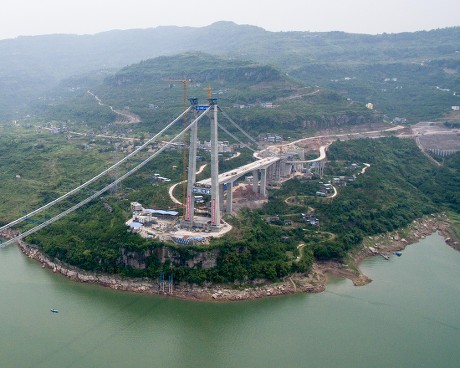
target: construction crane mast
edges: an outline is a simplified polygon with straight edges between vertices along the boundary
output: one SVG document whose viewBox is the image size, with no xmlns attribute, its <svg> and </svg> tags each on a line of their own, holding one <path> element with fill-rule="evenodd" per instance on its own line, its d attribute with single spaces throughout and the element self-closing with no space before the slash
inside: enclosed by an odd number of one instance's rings
<svg viewBox="0 0 460 368">
<path fill-rule="evenodd" d="M 185 209 L 186 201 L 186 192 L 187 170 L 187 135 L 184 131 L 183 138 L 183 183 L 182 187 L 183 191 L 183 204 Z M 193 81 L 190 79 L 183 79 L 179 80 L 163 80 L 166 82 L 175 82 L 179 83 L 179 82 L 183 84 L 183 98 L 184 112 L 187 108 L 187 83 L 191 83 Z M 184 114 L 183 120 L 184 122 L 184 130 L 187 125 L 187 114 Z"/>
</svg>

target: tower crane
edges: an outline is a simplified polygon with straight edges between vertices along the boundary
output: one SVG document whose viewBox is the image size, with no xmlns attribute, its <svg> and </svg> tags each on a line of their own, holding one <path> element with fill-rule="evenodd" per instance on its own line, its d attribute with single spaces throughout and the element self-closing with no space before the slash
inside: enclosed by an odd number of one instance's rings
<svg viewBox="0 0 460 368">
<path fill-rule="evenodd" d="M 183 183 L 182 187 L 183 191 L 183 203 L 185 209 L 186 201 L 186 192 L 187 170 L 187 135 L 184 131 L 183 138 Z M 183 84 L 183 96 L 184 112 L 187 108 L 187 83 L 191 83 L 193 81 L 190 79 L 179 79 L 177 80 L 169 79 L 163 81 L 168 82 L 175 82 L 179 83 L 179 82 Z M 183 120 L 184 122 L 184 130 L 187 125 L 187 114 L 184 114 Z"/>
<path fill-rule="evenodd" d="M 208 100 L 212 98 L 212 88 L 209 84 L 208 86 L 205 90 L 207 91 L 207 96 Z"/>
</svg>

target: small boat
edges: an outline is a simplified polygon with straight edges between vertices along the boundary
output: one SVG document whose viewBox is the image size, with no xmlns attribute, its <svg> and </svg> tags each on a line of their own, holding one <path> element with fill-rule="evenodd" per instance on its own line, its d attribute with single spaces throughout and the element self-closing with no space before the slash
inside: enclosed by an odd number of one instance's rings
<svg viewBox="0 0 460 368">
<path fill-rule="evenodd" d="M 398 251 L 395 251 L 394 254 L 399 257 L 402 255 L 402 252 Z"/>
<path fill-rule="evenodd" d="M 49 310 L 53 313 L 59 313 L 59 311 L 58 310 L 53 308 L 54 309 L 51 309 Z"/>
<path fill-rule="evenodd" d="M 382 253 L 380 253 L 378 254 L 386 260 L 389 260 L 391 258 L 389 256 Z"/>
</svg>

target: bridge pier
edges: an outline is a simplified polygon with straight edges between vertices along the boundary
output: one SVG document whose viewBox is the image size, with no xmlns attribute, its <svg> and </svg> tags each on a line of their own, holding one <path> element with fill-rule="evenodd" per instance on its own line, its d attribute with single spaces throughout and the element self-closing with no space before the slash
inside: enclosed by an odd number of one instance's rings
<svg viewBox="0 0 460 368">
<path fill-rule="evenodd" d="M 266 191 L 267 183 L 267 169 L 261 169 L 260 171 L 261 175 L 260 182 L 260 194 L 265 197 L 267 194 L 267 189 Z"/>
<path fill-rule="evenodd" d="M 274 177 L 274 166 L 276 165 L 272 165 L 267 168 L 267 179 L 268 181 L 272 181 Z"/>
<path fill-rule="evenodd" d="M 281 162 L 279 161 L 278 160 L 275 164 L 275 181 L 278 182 L 280 181 L 281 175 Z"/>
<path fill-rule="evenodd" d="M 290 174 L 292 167 L 292 165 L 290 163 L 284 162 L 282 166 L 282 171 L 281 176 L 284 177 L 288 177 Z"/>
<path fill-rule="evenodd" d="M 324 160 L 320 160 L 318 163 L 318 174 L 320 178 L 323 178 L 324 164 Z"/>
<path fill-rule="evenodd" d="M 219 185 L 219 192 L 220 208 L 223 209 L 224 207 L 224 183 L 223 183 Z"/>
<path fill-rule="evenodd" d="M 253 191 L 254 193 L 258 193 L 259 178 L 259 174 L 257 169 L 253 170 Z"/>
<path fill-rule="evenodd" d="M 229 182 L 228 184 L 227 182 L 227 189 L 226 208 L 226 212 L 231 215 L 233 206 L 232 207 L 233 195 L 233 182 Z"/>
</svg>

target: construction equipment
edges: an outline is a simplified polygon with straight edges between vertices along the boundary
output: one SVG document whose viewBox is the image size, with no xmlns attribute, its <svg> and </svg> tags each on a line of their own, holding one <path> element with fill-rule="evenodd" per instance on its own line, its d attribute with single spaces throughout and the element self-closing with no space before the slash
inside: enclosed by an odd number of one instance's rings
<svg viewBox="0 0 460 368">
<path fill-rule="evenodd" d="M 209 84 L 207 88 L 206 87 L 207 95 L 208 100 L 212 98 L 212 88 Z"/>
<path fill-rule="evenodd" d="M 187 170 L 187 135 L 184 131 L 183 138 L 183 183 L 182 187 L 183 191 L 183 204 L 185 209 L 186 203 L 186 192 Z M 191 83 L 192 81 L 191 79 L 171 80 L 163 80 L 166 82 L 179 82 L 183 84 L 183 94 L 184 112 L 187 108 L 187 83 Z M 187 114 L 185 114 L 183 118 L 184 122 L 184 130 L 187 125 Z"/>
</svg>

